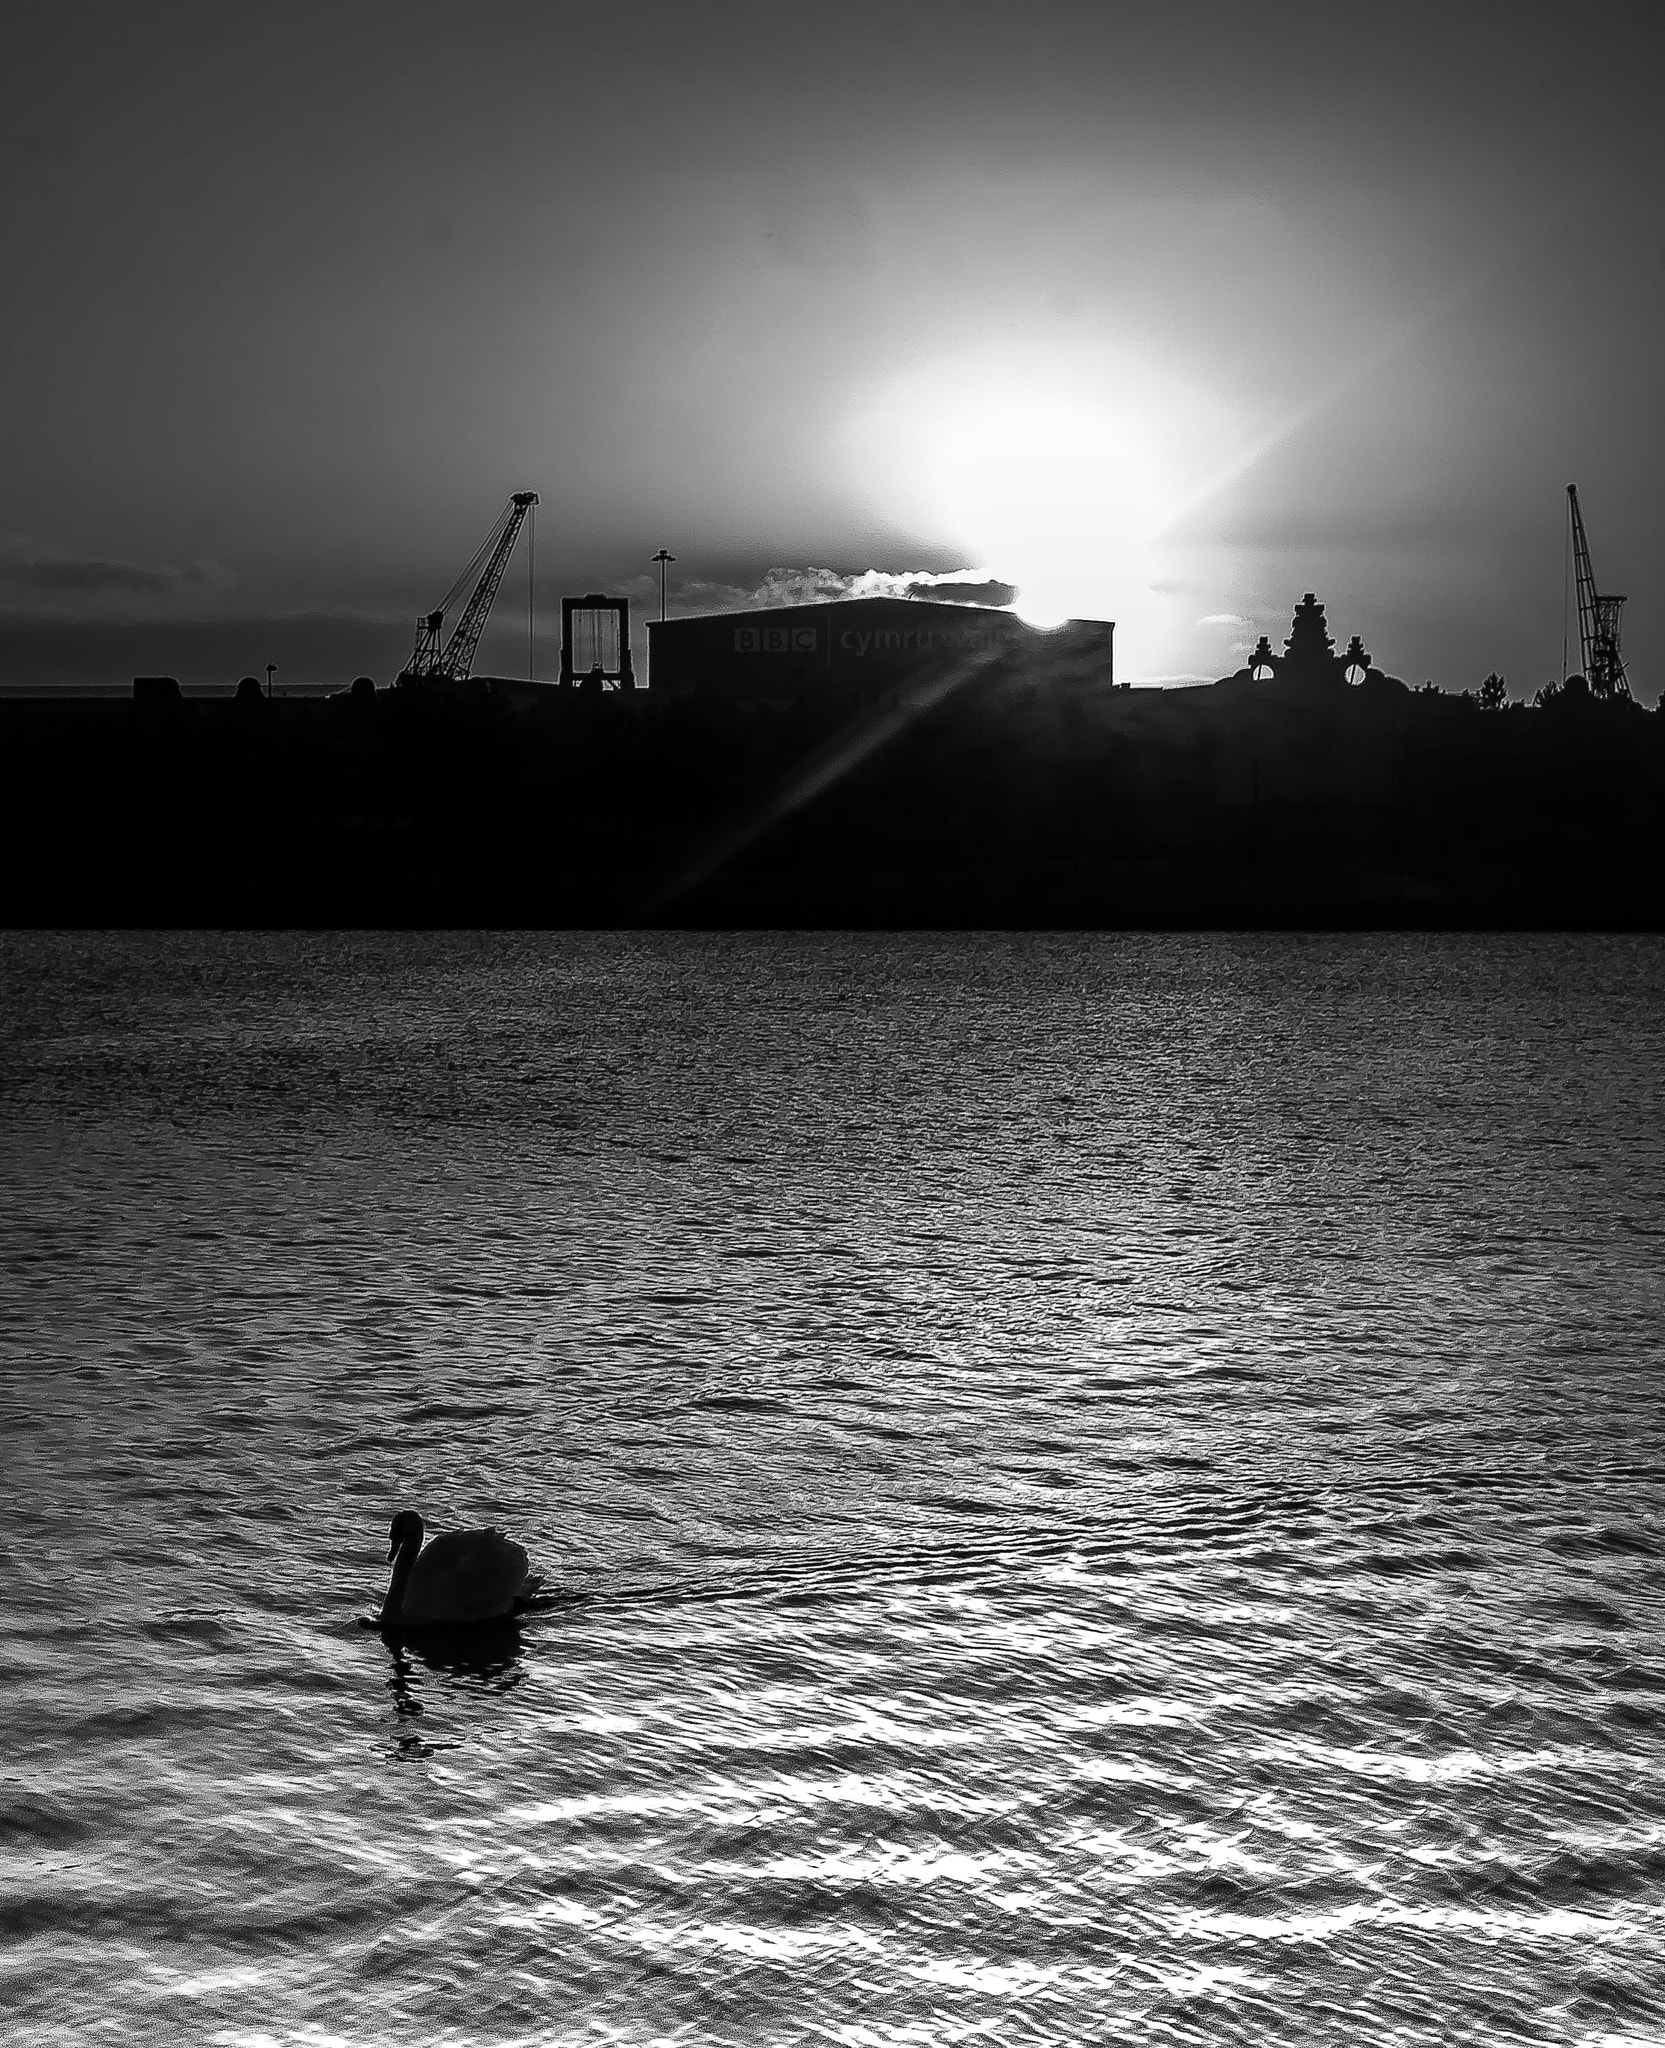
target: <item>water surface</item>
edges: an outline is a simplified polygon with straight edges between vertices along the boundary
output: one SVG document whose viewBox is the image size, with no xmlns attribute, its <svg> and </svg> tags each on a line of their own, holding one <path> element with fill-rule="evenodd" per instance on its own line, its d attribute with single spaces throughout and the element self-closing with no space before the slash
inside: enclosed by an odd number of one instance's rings
<svg viewBox="0 0 1665 2048">
<path fill-rule="evenodd" d="M 1622 938 L 19 936 L 0 939 L 0 1685 L 0 1999 L 10 2040 L 337 2044 L 1146 2042 L 1657 2043 L 1665 2032 L 1665 1267 L 1665 944 Z M 496 1520 L 524 1539 L 550 1575 L 548 1608 L 467 1648 L 389 1642 L 360 1624 L 381 1595 L 389 1515 L 409 1503 L 439 1526 Z"/>
</svg>

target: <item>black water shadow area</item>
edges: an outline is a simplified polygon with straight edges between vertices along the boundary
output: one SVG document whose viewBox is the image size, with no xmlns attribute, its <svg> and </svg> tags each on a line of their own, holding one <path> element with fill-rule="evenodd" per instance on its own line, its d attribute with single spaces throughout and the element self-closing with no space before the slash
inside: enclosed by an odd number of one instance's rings
<svg viewBox="0 0 1665 2048">
<path fill-rule="evenodd" d="M 592 1594 L 564 1591 L 539 1594 L 510 1616 L 473 1624 L 413 1627 L 384 1624 L 376 1615 L 355 1616 L 359 1628 L 379 1634 L 390 1665 L 385 1685 L 402 1730 L 395 1742 L 399 1756 L 418 1757 L 462 1746 L 460 1739 L 428 1739 L 416 1725 L 423 1719 L 431 1702 L 423 1697 L 431 1688 L 435 1702 L 483 1702 L 507 1698 L 527 1677 L 526 1658 L 537 1637 L 536 1620 L 591 1602 Z"/>
<path fill-rule="evenodd" d="M 481 1702 L 505 1699 L 525 1679 L 525 1632 L 519 1615 L 501 1621 L 464 1628 L 398 1629 L 378 1628 L 389 1663 L 385 1683 L 396 1721 L 395 1755 L 411 1761 L 464 1745 L 459 1738 L 428 1737 L 421 1725 L 431 1705 L 471 1700 Z"/>
</svg>

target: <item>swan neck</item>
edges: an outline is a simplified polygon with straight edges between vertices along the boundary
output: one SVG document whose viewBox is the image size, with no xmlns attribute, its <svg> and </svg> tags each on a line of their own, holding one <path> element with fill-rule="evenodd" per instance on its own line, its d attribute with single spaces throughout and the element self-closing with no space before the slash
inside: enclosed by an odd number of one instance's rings
<svg viewBox="0 0 1665 2048">
<path fill-rule="evenodd" d="M 401 1611 L 404 1593 L 420 1547 L 420 1540 L 408 1540 L 402 1544 L 394 1559 L 387 1593 L 380 1611 L 379 1619 L 384 1623 L 398 1620 Z"/>
</svg>

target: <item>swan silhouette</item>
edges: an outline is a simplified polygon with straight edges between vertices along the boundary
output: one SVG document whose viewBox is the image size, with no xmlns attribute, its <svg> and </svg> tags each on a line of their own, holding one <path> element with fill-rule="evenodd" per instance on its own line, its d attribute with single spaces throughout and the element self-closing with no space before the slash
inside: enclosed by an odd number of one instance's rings
<svg viewBox="0 0 1665 2048">
<path fill-rule="evenodd" d="M 390 1583 L 377 1619 L 383 1627 L 457 1626 L 499 1620 L 521 1610 L 543 1582 L 531 1572 L 526 1551 L 495 1528 L 450 1531 L 437 1537 L 423 1549 L 424 1523 L 418 1513 L 407 1509 L 394 1516 L 390 1528 Z"/>
</svg>

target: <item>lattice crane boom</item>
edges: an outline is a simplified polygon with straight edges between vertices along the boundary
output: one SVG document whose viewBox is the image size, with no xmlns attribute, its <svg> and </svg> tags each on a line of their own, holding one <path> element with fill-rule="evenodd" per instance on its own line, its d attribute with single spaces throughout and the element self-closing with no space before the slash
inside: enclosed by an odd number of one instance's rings
<svg viewBox="0 0 1665 2048">
<path fill-rule="evenodd" d="M 413 656 L 404 673 L 410 678 L 430 677 L 464 682 L 471 673 L 473 660 L 517 538 L 531 508 L 540 501 L 535 491 L 514 494 L 441 606 L 418 620 Z M 448 640 L 441 647 L 441 634 L 449 608 L 478 568 L 478 579 Z"/>
<path fill-rule="evenodd" d="M 1597 592 L 1576 486 L 1567 485 L 1579 619 L 1580 651 L 1585 677 L 1592 695 L 1598 698 L 1629 698 L 1630 692 L 1620 649 L 1621 619 L 1625 596 Z"/>
</svg>

